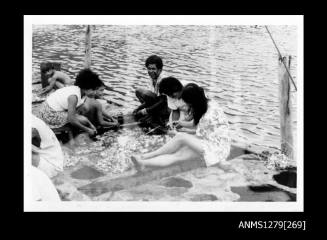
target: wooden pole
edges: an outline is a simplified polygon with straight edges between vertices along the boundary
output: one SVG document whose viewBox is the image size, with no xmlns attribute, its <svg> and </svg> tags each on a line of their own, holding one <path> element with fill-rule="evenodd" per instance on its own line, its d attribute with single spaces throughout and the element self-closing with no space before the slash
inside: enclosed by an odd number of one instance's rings
<svg viewBox="0 0 327 240">
<path fill-rule="evenodd" d="M 283 57 L 283 59 L 279 59 L 278 65 L 279 67 L 279 86 L 280 108 L 280 118 L 281 140 L 281 147 L 282 153 L 289 157 L 291 159 L 293 159 L 293 137 L 292 130 L 291 109 L 290 86 L 290 82 L 289 75 L 285 66 L 287 66 L 286 63 L 288 63 L 288 68 L 290 70 L 291 58 L 290 55 L 287 62 L 287 57 Z"/>
<path fill-rule="evenodd" d="M 92 26 L 88 25 L 86 30 L 86 34 L 85 51 L 85 57 L 84 68 L 90 68 L 91 66 L 91 27 Z"/>
</svg>

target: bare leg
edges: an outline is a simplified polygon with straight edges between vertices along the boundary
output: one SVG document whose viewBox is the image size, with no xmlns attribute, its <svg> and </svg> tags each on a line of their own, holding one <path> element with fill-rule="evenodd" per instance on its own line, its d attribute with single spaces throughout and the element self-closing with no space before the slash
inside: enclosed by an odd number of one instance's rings
<svg viewBox="0 0 327 240">
<path fill-rule="evenodd" d="M 143 98 L 142 97 L 142 90 L 141 89 L 137 89 L 135 92 L 135 94 L 141 104 L 143 104 L 145 102 Z"/>
<path fill-rule="evenodd" d="M 149 166 L 165 167 L 178 162 L 195 160 L 201 158 L 201 154 L 189 147 L 186 146 L 179 149 L 174 153 L 170 154 L 165 154 L 151 158 L 144 160 L 141 159 L 135 156 L 132 160 L 135 165 L 137 170 L 139 171 L 144 169 L 144 167 Z"/>
<path fill-rule="evenodd" d="M 160 148 L 150 153 L 144 154 L 141 158 L 146 159 L 152 158 L 156 156 L 166 154 L 170 154 L 175 152 L 183 146 L 187 146 L 189 147 L 200 154 L 204 153 L 203 152 L 202 144 L 200 140 L 196 137 L 193 135 L 182 133 L 178 133 L 176 136 L 167 143 Z"/>
<path fill-rule="evenodd" d="M 154 104 L 156 100 L 156 94 L 148 90 L 142 89 L 137 89 L 135 92 L 136 96 L 140 102 L 142 104 L 146 104 L 146 106 L 148 106 Z"/>
<path fill-rule="evenodd" d="M 143 159 L 147 159 L 152 158 L 159 155 L 166 154 L 170 154 L 176 152 L 182 146 L 182 142 L 181 140 L 182 138 L 180 134 L 177 134 L 177 135 L 164 145 L 158 149 L 152 152 L 144 154 L 142 156 Z"/>
</svg>

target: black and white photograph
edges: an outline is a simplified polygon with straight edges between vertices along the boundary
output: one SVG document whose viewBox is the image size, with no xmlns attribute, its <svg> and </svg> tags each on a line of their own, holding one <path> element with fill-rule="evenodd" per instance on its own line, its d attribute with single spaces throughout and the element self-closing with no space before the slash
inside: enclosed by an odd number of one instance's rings
<svg viewBox="0 0 327 240">
<path fill-rule="evenodd" d="M 254 212 L 303 212 L 303 15 L 238 15 L 100 15 L 24 15 L 24 211 L 95 211 L 99 212 L 144 211 Z"/>
</svg>

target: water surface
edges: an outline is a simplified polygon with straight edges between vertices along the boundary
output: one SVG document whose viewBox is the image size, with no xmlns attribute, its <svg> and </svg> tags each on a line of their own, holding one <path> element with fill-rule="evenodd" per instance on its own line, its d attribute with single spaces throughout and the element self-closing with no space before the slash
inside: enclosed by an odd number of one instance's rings
<svg viewBox="0 0 327 240">
<path fill-rule="evenodd" d="M 134 94 L 135 88 L 145 86 L 148 80 L 148 76 L 144 65 L 145 59 L 152 54 L 156 54 L 162 57 L 164 62 L 164 75 L 173 76 L 181 80 L 192 81 L 204 87 L 210 98 L 220 103 L 228 117 L 231 127 L 231 135 L 234 144 L 275 150 L 280 148 L 280 129 L 279 116 L 277 52 L 268 34 L 263 26 L 195 26 L 191 25 L 183 26 L 140 25 L 134 26 L 97 25 L 92 27 L 92 69 L 98 73 L 108 86 L 112 87 L 114 91 L 105 91 L 106 98 L 125 108 L 133 108 L 139 105 Z M 40 78 L 39 66 L 42 61 L 52 61 L 61 62 L 63 70 L 73 78 L 79 70 L 83 68 L 86 26 L 78 25 L 33 25 L 33 79 Z M 291 74 L 296 83 L 297 39 L 296 26 L 268 26 L 282 54 L 292 56 Z M 292 100 L 294 117 L 293 126 L 296 131 L 296 92 L 292 89 Z"/>
</svg>

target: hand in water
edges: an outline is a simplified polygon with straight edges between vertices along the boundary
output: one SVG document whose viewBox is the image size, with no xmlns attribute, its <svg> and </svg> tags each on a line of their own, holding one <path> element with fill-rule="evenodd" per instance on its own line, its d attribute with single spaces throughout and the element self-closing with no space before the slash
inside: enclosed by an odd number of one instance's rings
<svg viewBox="0 0 327 240">
<path fill-rule="evenodd" d="M 95 131 L 95 133 L 97 133 L 97 129 L 89 120 L 89 125 L 91 129 Z"/>
<path fill-rule="evenodd" d="M 169 136 L 173 136 L 177 134 L 178 132 L 177 133 L 176 129 L 172 129 L 174 130 L 168 130 L 167 133 Z"/>
<path fill-rule="evenodd" d="M 97 131 L 93 129 L 88 129 L 87 132 L 89 135 L 91 137 L 95 135 L 96 135 Z"/>
</svg>

